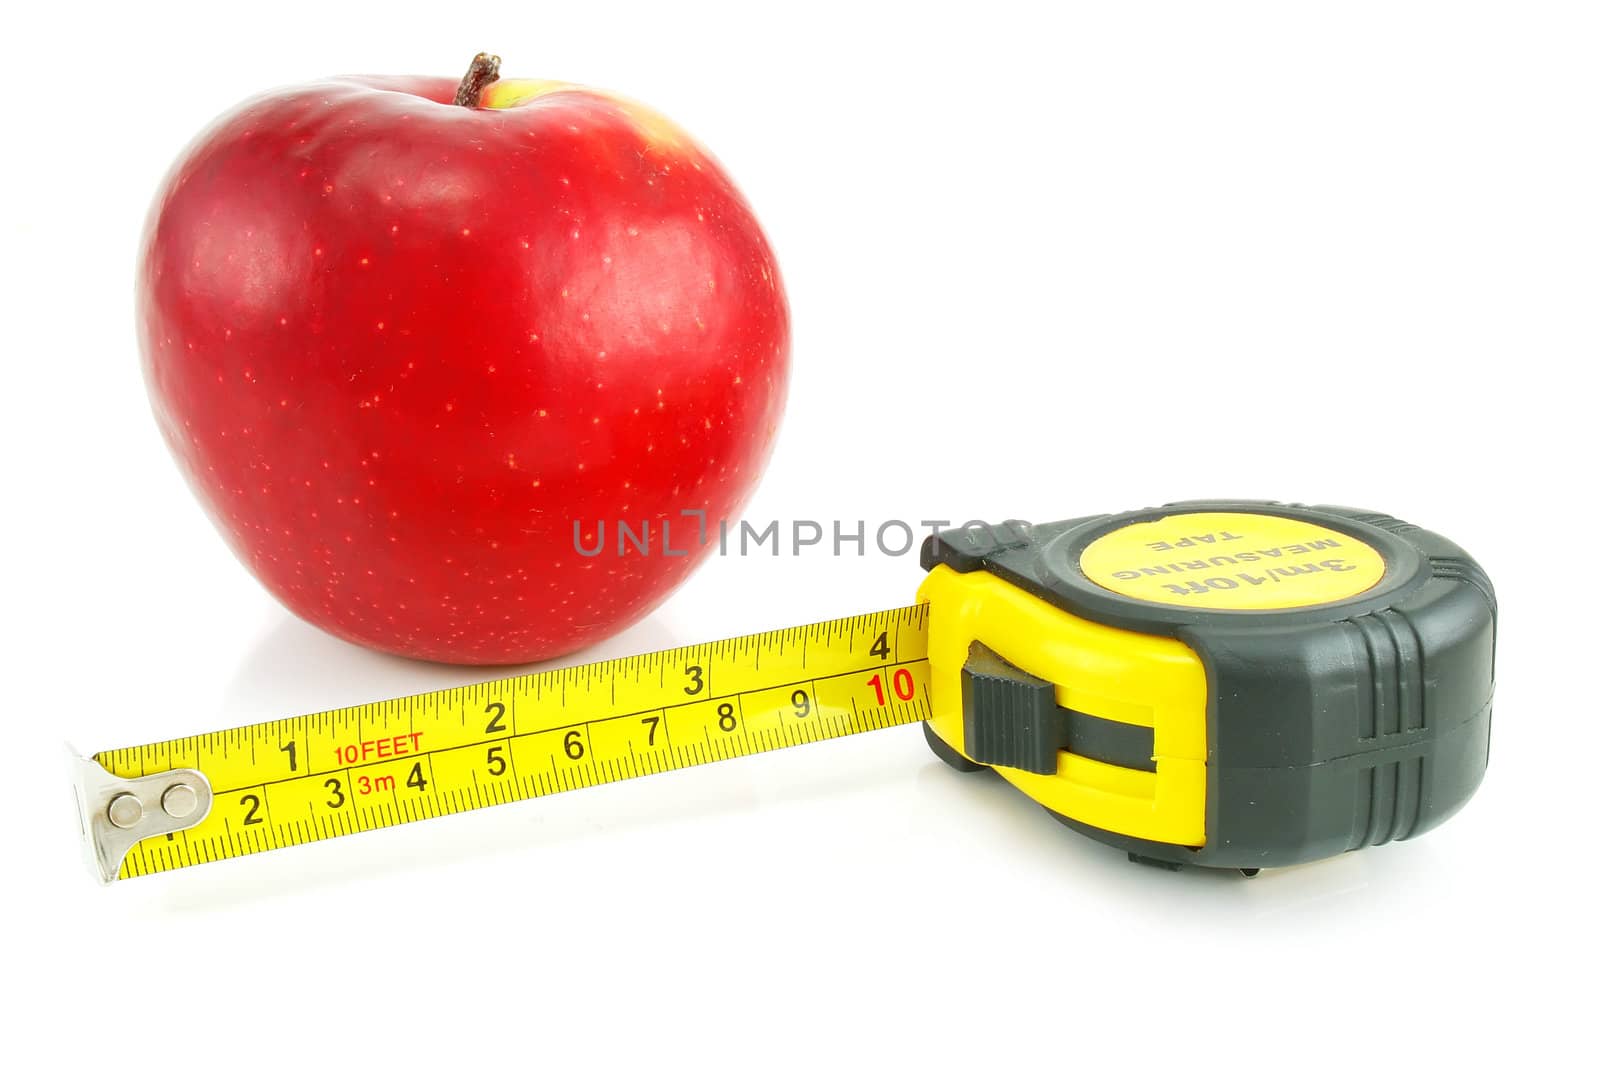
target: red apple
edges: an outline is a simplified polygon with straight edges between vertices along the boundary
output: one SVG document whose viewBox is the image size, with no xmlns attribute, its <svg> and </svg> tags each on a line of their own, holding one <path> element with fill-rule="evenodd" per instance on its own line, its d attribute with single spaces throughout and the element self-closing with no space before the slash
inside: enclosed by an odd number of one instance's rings
<svg viewBox="0 0 1600 1067">
<path fill-rule="evenodd" d="M 712 156 L 661 115 L 611 94 L 557 82 L 498 80 L 482 56 L 465 78 L 344 78 L 267 93 L 219 119 L 177 161 L 151 210 L 138 275 L 138 325 L 154 414 L 185 475 L 240 559 L 290 610 L 337 636 L 400 655 L 460 663 L 515 663 L 558 656 L 615 633 L 659 604 L 716 542 L 699 534 L 738 512 L 766 463 L 785 400 L 789 352 L 788 308 L 773 255 L 750 208 Z M 635 533 L 619 555 L 618 521 Z M 648 522 L 648 553 L 634 544 Z"/>
</svg>

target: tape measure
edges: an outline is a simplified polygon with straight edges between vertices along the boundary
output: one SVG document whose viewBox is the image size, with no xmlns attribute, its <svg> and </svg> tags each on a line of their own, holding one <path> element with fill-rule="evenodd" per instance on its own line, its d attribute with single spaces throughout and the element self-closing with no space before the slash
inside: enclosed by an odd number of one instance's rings
<svg viewBox="0 0 1600 1067">
<path fill-rule="evenodd" d="M 969 525 L 928 539 L 921 552 L 927 575 L 913 606 L 103 752 L 73 764 L 84 843 L 104 882 L 919 721 L 934 752 L 957 769 L 993 771 L 1066 824 L 1154 866 L 1238 868 L 1248 874 L 1415 836 L 1439 824 L 1469 799 L 1483 776 L 1489 748 L 1496 618 L 1494 590 L 1482 570 L 1453 542 L 1386 515 L 1340 508 L 1233 501 L 1201 501 L 1044 524 Z"/>
</svg>

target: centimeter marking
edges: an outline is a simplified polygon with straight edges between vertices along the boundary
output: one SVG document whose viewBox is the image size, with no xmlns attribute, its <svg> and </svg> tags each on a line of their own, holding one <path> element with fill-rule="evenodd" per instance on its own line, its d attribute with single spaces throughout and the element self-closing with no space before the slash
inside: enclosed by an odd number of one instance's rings
<svg viewBox="0 0 1600 1067">
<path fill-rule="evenodd" d="M 185 766 L 205 772 L 214 790 L 212 811 L 202 823 L 186 831 L 143 840 L 127 854 L 118 878 L 148 874 L 928 719 L 927 604 L 914 606 L 459 687 L 100 753 L 92 757 L 111 773 L 130 778 Z"/>
</svg>

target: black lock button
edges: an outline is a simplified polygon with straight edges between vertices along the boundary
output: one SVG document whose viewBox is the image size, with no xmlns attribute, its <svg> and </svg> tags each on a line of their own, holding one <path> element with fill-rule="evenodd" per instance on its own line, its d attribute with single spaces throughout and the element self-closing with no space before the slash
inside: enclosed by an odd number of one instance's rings
<svg viewBox="0 0 1600 1067">
<path fill-rule="evenodd" d="M 1063 750 L 1098 761 L 1138 770 L 1153 771 L 1153 730 L 1063 708 L 1056 703 L 1054 684 L 1021 670 L 979 642 L 973 642 L 961 674 L 966 757 L 983 764 L 1013 768 L 1037 774 L 1056 774 L 1059 753 Z"/>
</svg>

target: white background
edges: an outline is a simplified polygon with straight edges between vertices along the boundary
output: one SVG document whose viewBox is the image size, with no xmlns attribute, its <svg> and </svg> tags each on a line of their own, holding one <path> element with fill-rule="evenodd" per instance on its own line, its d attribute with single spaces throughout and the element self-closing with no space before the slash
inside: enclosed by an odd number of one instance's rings
<svg viewBox="0 0 1600 1067">
<path fill-rule="evenodd" d="M 274 3 L 22 5 L 7 13 L 3 218 L 7 805 L 0 1041 L 40 1057 L 127 1063 L 316 1062 L 349 1052 L 400 1063 L 513 1055 L 520 1061 L 1017 1061 L 1337 1059 L 1586 1046 L 1593 979 L 1594 594 L 1597 586 L 1593 361 L 1600 352 L 1600 33 L 1584 4 L 726 5 Z M 560 77 L 621 90 L 672 115 L 720 155 L 762 217 L 785 271 L 795 318 L 794 390 L 777 455 L 748 515 L 755 520 L 1054 518 L 1213 494 L 1351 504 L 1395 512 L 1463 542 L 1498 583 L 1503 627 L 1492 767 L 1477 798 L 1427 837 L 1261 878 L 1152 871 L 1067 831 L 999 784 L 950 773 L 909 728 L 101 888 L 80 867 L 61 742 L 91 751 L 452 684 L 480 673 L 402 662 L 338 643 L 288 616 L 232 560 L 182 483 L 148 415 L 132 329 L 133 252 L 149 197 L 170 159 L 208 119 L 259 88 L 341 72 L 458 74 L 479 48 L 503 55 L 506 75 Z M 712 560 L 657 614 L 588 654 L 598 658 L 909 602 L 920 574 L 912 558 L 811 555 Z"/>
</svg>

